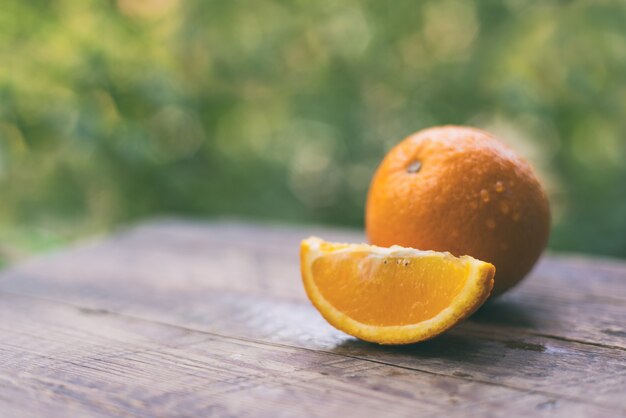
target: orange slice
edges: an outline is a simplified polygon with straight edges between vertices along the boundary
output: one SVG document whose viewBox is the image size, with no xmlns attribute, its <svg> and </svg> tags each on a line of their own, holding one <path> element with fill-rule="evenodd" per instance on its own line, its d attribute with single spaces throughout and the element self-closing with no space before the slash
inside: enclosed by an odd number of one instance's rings
<svg viewBox="0 0 626 418">
<path fill-rule="evenodd" d="M 455 257 L 448 253 L 425 251 L 397 246 L 386 248 L 363 244 L 343 244 L 326 242 L 319 238 L 311 237 L 301 243 L 301 272 L 305 288 L 309 298 L 325 319 L 336 328 L 360 339 L 381 344 L 406 344 L 425 340 L 436 336 L 452 327 L 467 317 L 483 304 L 492 290 L 495 266 L 468 256 Z"/>
</svg>

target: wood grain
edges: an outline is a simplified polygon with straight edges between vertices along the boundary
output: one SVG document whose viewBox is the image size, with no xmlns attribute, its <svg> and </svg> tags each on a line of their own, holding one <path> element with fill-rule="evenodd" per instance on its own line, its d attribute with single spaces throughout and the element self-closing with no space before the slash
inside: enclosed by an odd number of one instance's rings
<svg viewBox="0 0 626 418">
<path fill-rule="evenodd" d="M 332 416 L 339 415 L 498 416 L 505 410 L 509 416 L 626 416 L 626 264 L 571 256 L 547 256 L 521 287 L 485 306 L 467 322 L 433 341 L 404 347 L 382 347 L 357 341 L 329 327 L 306 300 L 300 284 L 296 244 L 310 234 L 343 241 L 362 241 L 364 237 L 354 232 L 315 228 L 306 229 L 238 224 L 204 224 L 171 220 L 149 223 L 119 234 L 40 258 L 5 271 L 0 278 L 0 410 L 7 416 L 69 416 L 89 415 L 98 416 Z"/>
</svg>

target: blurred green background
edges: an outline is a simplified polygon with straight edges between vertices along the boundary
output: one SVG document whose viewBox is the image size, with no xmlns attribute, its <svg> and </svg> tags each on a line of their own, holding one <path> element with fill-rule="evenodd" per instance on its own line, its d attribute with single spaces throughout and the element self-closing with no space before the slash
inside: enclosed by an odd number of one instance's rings
<svg viewBox="0 0 626 418">
<path fill-rule="evenodd" d="M 364 202 L 370 176 L 387 150 L 411 132 L 437 124 L 469 124 L 493 131 L 532 161 L 550 192 L 554 226 L 550 245 L 552 249 L 626 257 L 626 1 L 381 1 L 53 0 L 4 0 L 0 9 L 0 263 L 149 216 L 171 214 L 205 218 L 230 217 L 362 227 Z"/>
</svg>

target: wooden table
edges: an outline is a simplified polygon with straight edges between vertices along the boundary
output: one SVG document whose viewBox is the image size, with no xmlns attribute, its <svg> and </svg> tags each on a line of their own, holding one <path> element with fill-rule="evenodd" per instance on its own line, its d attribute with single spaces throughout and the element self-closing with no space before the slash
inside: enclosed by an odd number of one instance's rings
<svg viewBox="0 0 626 418">
<path fill-rule="evenodd" d="M 626 263 L 575 256 L 546 255 L 532 275 L 514 291 L 488 304 L 462 325 L 431 341 L 410 346 L 384 347 L 358 341 L 331 328 L 308 302 L 301 286 L 297 255 L 299 241 L 311 233 L 333 240 L 362 241 L 363 236 L 354 232 L 316 228 L 274 227 L 245 224 L 206 224 L 164 219 L 144 224 L 113 236 L 35 259 L 0 273 L 0 417 L 152 416 L 241 417 L 507 416 L 626 417 Z"/>
</svg>

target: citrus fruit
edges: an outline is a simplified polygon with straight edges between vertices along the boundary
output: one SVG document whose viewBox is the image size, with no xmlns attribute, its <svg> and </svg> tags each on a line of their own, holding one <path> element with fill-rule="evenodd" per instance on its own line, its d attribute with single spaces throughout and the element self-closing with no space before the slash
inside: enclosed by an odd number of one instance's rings
<svg viewBox="0 0 626 418">
<path fill-rule="evenodd" d="M 410 136 L 401 142 L 388 153 L 378 168 L 371 182 L 366 205 L 366 230 L 369 241 L 373 244 L 386 247 L 394 244 L 427 250 L 447 251 L 457 256 L 468 255 L 494 264 L 497 269 L 493 295 L 500 294 L 515 285 L 531 270 L 544 248 L 548 239 L 550 220 L 548 200 L 545 192 L 529 164 L 489 133 L 469 127 L 446 126 L 427 129 Z"/>
<path fill-rule="evenodd" d="M 326 320 L 338 329 L 363 340 L 384 344 L 405 344 L 429 339 L 452 327 L 475 311 L 488 297 L 493 285 L 494 266 L 467 256 L 457 258 L 448 253 L 424 251 L 396 246 L 385 248 L 364 244 L 341 244 L 325 242 L 319 238 L 311 237 L 301 243 L 301 272 L 307 295 Z"/>
</svg>

